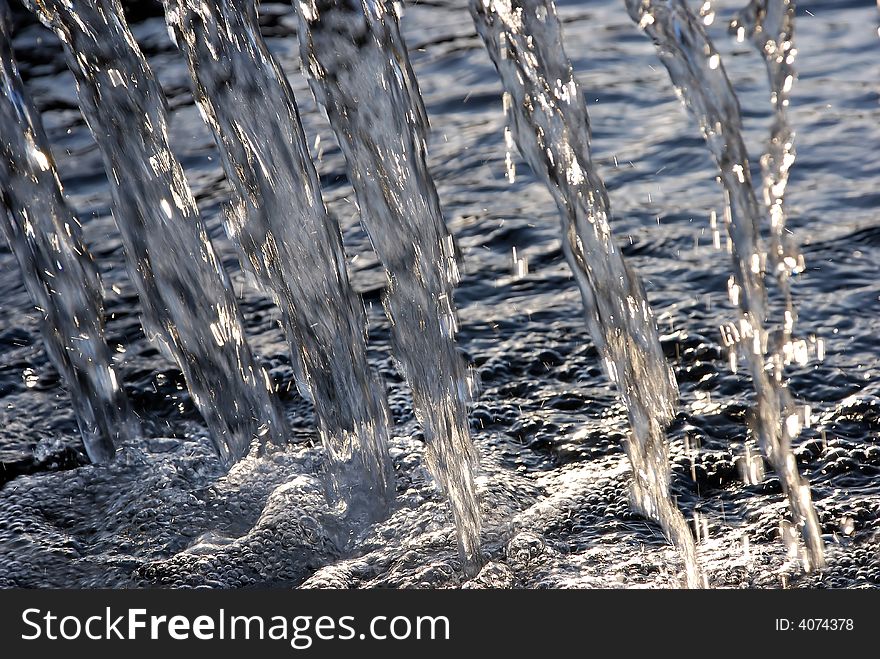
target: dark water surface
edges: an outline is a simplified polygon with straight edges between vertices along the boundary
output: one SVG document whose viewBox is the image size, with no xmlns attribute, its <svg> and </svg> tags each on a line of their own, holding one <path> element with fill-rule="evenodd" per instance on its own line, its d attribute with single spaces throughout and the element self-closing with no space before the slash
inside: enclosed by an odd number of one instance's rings
<svg viewBox="0 0 880 659">
<path fill-rule="evenodd" d="M 20 21 L 13 40 L 25 80 L 43 116 L 69 201 L 84 223 L 84 236 L 105 277 L 108 343 L 117 351 L 118 371 L 148 438 L 107 465 L 86 465 L 68 398 L 39 341 L 38 320 L 10 251 L 0 248 L 0 586 L 256 585 L 369 587 L 458 586 L 463 584 L 452 523 L 443 497 L 429 479 L 410 394 L 389 357 L 390 329 L 379 302 L 385 277 L 361 227 L 341 152 L 300 71 L 294 16 L 287 4 L 263 3 L 263 33 L 291 79 L 330 209 L 342 223 L 353 283 L 368 303 L 371 358 L 385 380 L 395 424 L 391 445 L 398 493 L 389 519 L 368 531 L 356 556 L 339 556 L 328 536 L 319 471 L 322 459 L 310 406 L 298 396 L 277 309 L 245 280 L 218 216 L 229 195 L 212 138 L 194 106 L 185 63 L 168 38 L 163 19 L 142 9 L 132 28 L 169 97 L 172 139 L 217 247 L 240 293 L 250 343 L 276 384 L 296 443 L 285 451 L 243 461 L 225 477 L 177 369 L 142 335 L 137 298 L 127 276 L 99 153 L 77 109 L 75 89 L 54 37 L 42 27 Z M 795 444 L 799 468 L 810 481 L 827 549 L 828 569 L 804 576 L 779 537 L 786 506 L 771 470 L 756 484 L 745 484 L 739 473 L 745 454 L 758 451 L 746 428 L 753 392 L 747 373 L 732 374 L 718 326 L 737 317 L 727 298 L 730 255 L 714 247 L 709 213 L 721 214 L 723 199 L 705 143 L 675 96 L 652 45 L 629 19 L 621 1 L 560 2 L 566 42 L 592 118 L 594 158 L 610 191 L 616 239 L 645 282 L 682 394 L 679 414 L 670 431 L 674 494 L 687 519 L 699 529 L 699 555 L 711 585 L 739 587 L 874 587 L 880 584 L 880 365 L 878 361 L 880 232 L 875 209 L 880 199 L 878 12 L 872 0 L 802 1 L 796 18 L 797 72 L 790 113 L 798 152 L 786 198 L 790 224 L 808 267 L 792 281 L 801 336 L 823 339 L 826 359 L 788 368 L 792 395 L 812 406 L 813 424 Z M 669 587 L 681 582 L 681 561 L 657 527 L 630 511 L 627 500 L 628 466 L 620 443 L 627 428 L 625 411 L 605 377 L 583 323 L 580 297 L 562 255 L 556 206 L 546 189 L 517 157 L 516 183 L 508 183 L 500 83 L 462 0 L 409 4 L 401 24 L 432 125 L 429 160 L 447 220 L 465 257 L 458 295 L 460 343 L 482 384 L 469 421 L 479 453 L 486 567 L 470 585 L 502 587 Z M 748 43 L 736 44 L 724 27 L 739 3 L 723 1 L 710 31 L 739 95 L 754 175 L 769 128 L 771 106 L 763 61 Z"/>
</svg>

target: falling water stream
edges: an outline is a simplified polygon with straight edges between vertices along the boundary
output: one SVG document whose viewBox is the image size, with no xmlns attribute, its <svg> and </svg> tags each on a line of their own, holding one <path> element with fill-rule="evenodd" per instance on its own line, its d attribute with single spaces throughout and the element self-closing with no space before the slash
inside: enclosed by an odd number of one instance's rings
<svg viewBox="0 0 880 659">
<path fill-rule="evenodd" d="M 788 118 L 791 92 L 795 78 L 794 61 L 797 53 L 793 42 L 795 7 L 793 0 L 754 0 L 731 22 L 730 29 L 740 41 L 749 37 L 765 62 L 771 91 L 770 98 L 774 113 L 771 129 L 765 152 L 761 158 L 764 202 L 770 212 L 770 225 L 768 258 L 785 302 L 781 336 L 772 348 L 777 355 L 783 355 L 782 346 L 789 346 L 797 319 L 790 289 L 790 278 L 804 269 L 803 259 L 786 227 L 784 200 L 791 168 L 795 160 L 794 133 Z M 774 373 L 779 377 L 782 370 L 782 364 L 774 364 Z"/>
<path fill-rule="evenodd" d="M 80 106 L 101 151 L 114 199 L 114 215 L 123 238 L 132 278 L 137 285 L 145 328 L 170 351 L 185 376 L 194 402 L 205 418 L 222 461 L 228 465 L 245 455 L 254 442 L 285 442 L 282 421 L 269 390 L 269 377 L 255 362 L 245 339 L 241 316 L 227 276 L 210 243 L 180 163 L 171 152 L 168 142 L 166 100 L 127 26 L 119 0 L 95 0 L 73 3 L 62 0 L 42 0 L 28 3 L 44 23 L 58 34 L 77 82 Z"/>
<path fill-rule="evenodd" d="M 91 256 L 83 244 L 80 226 L 64 199 L 47 138 L 39 114 L 35 111 L 19 75 L 12 53 L 6 1 L 0 2 L 0 123 L 3 127 L 3 139 L 0 145 L 0 190 L 3 196 L 2 230 L 17 259 L 33 302 L 43 316 L 41 329 L 48 354 L 69 390 L 85 449 L 91 461 L 104 461 L 113 458 L 118 446 L 139 436 L 138 425 L 116 375 L 111 353 L 103 335 L 103 308 L 101 280 Z"/>
<path fill-rule="evenodd" d="M 824 566 L 824 547 L 808 484 L 800 476 L 791 443 L 805 422 L 803 412 L 795 407 L 781 377 L 781 365 L 774 366 L 773 348 L 769 346 L 767 300 L 764 276 L 767 255 L 760 233 L 761 213 L 752 184 L 747 152 L 741 133 L 741 117 L 738 99 L 727 77 L 720 56 L 706 34 L 700 21 L 682 0 L 625 0 L 631 16 L 653 40 L 678 94 L 695 117 L 719 168 L 727 202 L 725 218 L 732 245 L 735 274 L 729 286 L 731 301 L 741 309 L 740 321 L 726 329 L 730 344 L 738 347 L 749 366 L 757 396 L 754 431 L 764 452 L 780 479 L 788 501 L 794 526 L 800 530 L 805 544 L 804 564 L 808 570 Z M 782 230 L 780 184 L 784 187 L 784 179 L 779 178 L 772 192 L 779 201 L 771 206 L 774 245 L 779 244 Z M 788 142 L 783 122 L 773 138 L 783 150 L 780 161 L 767 172 L 769 177 L 783 176 L 779 168 L 787 168 L 792 162 L 783 154 Z M 781 246 L 774 250 L 771 263 L 778 263 Z M 783 87 L 790 87 L 791 79 L 786 71 Z M 788 328 L 793 320 L 789 311 L 784 325 Z M 774 150 L 767 161 L 777 157 Z"/>
<path fill-rule="evenodd" d="M 318 177 L 308 151 L 295 100 L 287 80 L 261 38 L 254 0 L 221 0 L 212 4 L 194 0 L 167 0 L 167 19 L 190 66 L 198 106 L 211 128 L 221 152 L 226 175 L 235 188 L 234 202 L 225 214 L 226 230 L 240 251 L 241 260 L 283 310 L 284 325 L 294 363 L 298 365 L 300 392 L 314 403 L 323 444 L 328 455 L 330 499 L 344 506 L 343 516 L 363 521 L 375 520 L 384 516 L 393 493 L 393 480 L 387 446 L 389 419 L 382 386 L 367 364 L 363 304 L 350 287 L 339 228 L 324 208 Z"/>
<path fill-rule="evenodd" d="M 436 190 L 425 161 L 426 116 L 394 14 L 384 4 L 354 0 L 318 0 L 299 4 L 301 57 L 309 70 L 313 92 L 324 107 L 344 153 L 365 227 L 388 276 L 385 306 L 393 325 L 395 355 L 413 391 L 413 404 L 423 426 L 429 468 L 449 500 L 455 520 L 464 569 L 473 574 L 480 564 L 480 517 L 473 472 L 477 456 L 469 435 L 467 405 L 472 387 L 465 363 L 455 346 L 456 323 L 453 290 L 459 276 L 452 238 L 445 225 Z"/>
<path fill-rule="evenodd" d="M 552 192 L 561 213 L 564 253 L 579 286 L 590 333 L 603 359 L 609 378 L 617 385 L 626 405 L 633 434 L 626 447 L 633 469 L 633 501 L 636 508 L 659 523 L 683 556 L 688 587 L 703 586 L 693 538 L 684 518 L 669 497 L 670 472 L 665 428 L 675 415 L 678 393 L 674 377 L 660 346 L 654 316 L 641 282 L 627 265 L 611 234 L 611 210 L 607 193 L 591 159 L 589 119 L 586 106 L 563 47 L 561 28 L 553 2 L 542 0 L 473 0 L 470 5 L 478 30 L 501 77 L 505 89 L 504 102 L 520 152 Z"/>
<path fill-rule="evenodd" d="M 756 587 L 877 585 L 880 457 L 876 368 L 876 165 L 864 147 L 877 101 L 864 80 L 876 31 L 864 8 L 819 6 L 830 18 L 798 15 L 796 52 L 794 0 L 754 0 L 729 24 L 743 56 L 724 60 L 707 35 L 716 13 L 708 1 L 697 16 L 683 0 L 476 0 L 403 4 L 375 0 L 215 1 L 25 0 L 48 32 L 16 4 L 0 28 L 0 219 L 10 250 L 0 246 L 0 586 L 425 587 Z M 720 172 L 733 273 L 718 264 L 719 239 L 704 241 L 697 216 L 714 208 L 718 191 L 704 170 L 709 152 Z M 690 135 L 654 55 L 629 18 L 646 31 L 704 139 Z M 797 316 L 828 338 L 828 363 L 809 363 L 810 339 Z M 778 478 L 763 478 L 761 458 L 739 453 L 746 423 Z M 763 139 L 762 182 L 753 186 L 745 139 Z M 742 105 L 770 116 L 769 138 L 742 126 Z M 249 286 L 232 286 L 238 264 Z M 527 164 L 515 172 L 514 148 Z"/>
</svg>

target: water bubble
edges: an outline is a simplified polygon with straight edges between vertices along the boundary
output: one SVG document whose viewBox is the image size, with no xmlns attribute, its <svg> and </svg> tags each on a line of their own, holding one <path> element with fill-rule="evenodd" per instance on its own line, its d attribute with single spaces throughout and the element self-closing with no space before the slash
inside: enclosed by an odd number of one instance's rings
<svg viewBox="0 0 880 659">
<path fill-rule="evenodd" d="M 27 388 L 32 388 L 36 387 L 39 382 L 39 377 L 35 370 L 29 367 L 22 371 L 22 378 Z"/>
</svg>

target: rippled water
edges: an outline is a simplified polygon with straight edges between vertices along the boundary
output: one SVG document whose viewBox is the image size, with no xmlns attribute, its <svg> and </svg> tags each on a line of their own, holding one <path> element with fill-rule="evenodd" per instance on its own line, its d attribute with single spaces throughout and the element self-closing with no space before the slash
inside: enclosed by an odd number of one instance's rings
<svg viewBox="0 0 880 659">
<path fill-rule="evenodd" d="M 390 356 L 390 327 L 380 304 L 386 277 L 362 230 L 342 155 L 300 72 L 295 17 L 287 5 L 265 3 L 261 21 L 270 47 L 289 75 L 331 213 L 342 224 L 353 284 L 368 301 L 371 360 L 385 380 L 394 426 L 390 446 L 398 488 L 390 518 L 366 531 L 356 555 L 339 555 L 331 538 L 319 471 L 324 462 L 310 405 L 299 397 L 276 307 L 248 286 L 221 225 L 221 207 L 230 197 L 216 148 L 192 101 L 186 64 L 170 42 L 162 18 L 140 15 L 132 28 L 169 97 L 171 146 L 181 160 L 214 243 L 240 294 L 245 326 L 255 353 L 277 386 L 297 443 L 285 451 L 242 461 L 225 477 L 178 370 L 142 336 L 138 307 L 109 210 L 110 196 L 99 154 L 77 110 L 74 85 L 56 40 L 42 28 L 17 23 L 14 43 L 26 83 L 42 113 L 69 202 L 83 222 L 84 237 L 105 279 L 108 341 L 116 351 L 116 371 L 143 423 L 145 439 L 109 465 L 85 466 L 73 415 L 39 338 L 39 326 L 13 257 L 4 246 L 0 250 L 0 577 L 2 585 L 109 585 L 456 586 L 464 583 L 449 508 L 429 477 L 410 395 Z M 723 197 L 702 138 L 675 96 L 651 44 L 631 21 L 621 2 L 559 2 L 566 45 L 592 119 L 593 158 L 610 192 L 614 234 L 647 288 L 681 392 L 680 412 L 670 429 L 673 495 L 697 532 L 702 567 L 712 586 L 876 586 L 879 582 L 880 458 L 876 344 L 880 234 L 874 225 L 878 178 L 878 13 L 872 2 L 801 2 L 797 16 L 798 78 L 787 117 L 797 134 L 797 157 L 786 193 L 787 221 L 801 247 L 808 268 L 792 280 L 801 334 L 824 339 L 825 361 L 787 368 L 792 395 L 811 404 L 814 422 L 794 443 L 799 469 L 810 481 L 826 548 L 827 570 L 805 576 L 779 539 L 787 505 L 771 469 L 756 484 L 746 484 L 738 471 L 758 450 L 746 427 L 754 392 L 747 373 L 731 373 L 719 328 L 738 314 L 726 297 L 731 264 L 722 236 L 717 250 L 709 215 L 721 216 Z M 471 23 L 465 1 L 409 5 L 401 24 L 431 123 L 428 160 L 448 223 L 464 256 L 457 298 L 460 345 L 482 381 L 470 418 L 471 434 L 482 458 L 477 481 L 483 513 L 483 552 L 488 562 L 470 586 L 670 587 L 682 581 L 680 560 L 657 526 L 629 510 L 629 469 L 621 444 L 628 421 L 584 327 L 580 296 L 562 254 L 556 205 L 541 181 L 521 162 L 514 183 L 508 182 L 500 81 Z M 739 4 L 725 1 L 709 30 L 740 98 L 748 150 L 760 154 L 770 129 L 771 109 L 764 62 L 751 45 L 728 38 L 725 26 Z"/>
</svg>

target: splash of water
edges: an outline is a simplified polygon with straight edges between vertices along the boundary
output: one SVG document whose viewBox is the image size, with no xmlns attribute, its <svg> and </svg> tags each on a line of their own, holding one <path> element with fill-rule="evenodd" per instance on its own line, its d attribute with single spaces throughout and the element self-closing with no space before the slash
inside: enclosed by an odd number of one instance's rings
<svg viewBox="0 0 880 659">
<path fill-rule="evenodd" d="M 552 0 L 472 0 L 470 6 L 479 32 L 500 75 L 504 89 L 504 105 L 521 154 L 553 194 L 561 215 L 564 252 L 581 291 L 588 329 L 604 361 L 606 372 L 617 386 L 627 408 L 633 435 L 626 447 L 633 469 L 633 503 L 641 512 L 658 521 L 684 557 L 687 586 L 703 586 L 694 541 L 684 517 L 669 497 L 670 471 L 665 428 L 675 415 L 678 393 L 673 374 L 662 352 L 652 311 L 640 280 L 629 268 L 613 238 L 610 225 L 612 215 L 607 191 L 591 160 L 589 116 L 563 45 L 560 23 Z"/>
<path fill-rule="evenodd" d="M 193 80 L 196 100 L 217 141 L 226 174 L 235 191 L 234 204 L 225 217 L 227 231 L 239 250 L 242 263 L 271 294 L 283 312 L 284 325 L 294 363 L 298 365 L 300 391 L 314 403 L 320 433 L 328 458 L 328 491 L 331 500 L 344 508 L 343 514 L 350 519 L 375 520 L 383 516 L 393 496 L 393 476 L 387 445 L 389 419 L 381 382 L 372 374 L 366 357 L 364 308 L 349 284 L 339 227 L 323 205 L 318 177 L 308 151 L 295 100 L 287 80 L 261 37 L 254 0 L 219 0 L 211 4 L 195 0 L 166 0 L 166 16 L 176 41 L 185 54 Z"/>
<path fill-rule="evenodd" d="M 749 366 L 757 395 L 754 431 L 765 455 L 780 478 L 794 524 L 800 529 L 806 550 L 803 559 L 807 570 L 824 566 L 824 549 L 817 517 L 808 485 L 800 475 L 791 447 L 791 439 L 799 433 L 802 422 L 777 369 L 767 368 L 769 336 L 765 328 L 767 304 L 764 273 L 767 256 L 760 233 L 760 211 L 751 181 L 747 153 L 741 134 L 741 118 L 738 100 L 726 74 L 719 55 L 700 23 L 683 0 L 625 0 L 630 15 L 653 40 L 678 94 L 697 120 L 707 144 L 719 167 L 726 198 L 725 221 L 732 245 L 734 273 L 730 286 L 731 301 L 740 308 L 740 321 L 725 331 L 732 345 L 737 345 Z"/>
<path fill-rule="evenodd" d="M 80 106 L 101 151 L 114 199 L 114 215 L 123 239 L 131 277 L 138 289 L 144 328 L 163 343 L 183 371 L 194 403 L 205 418 L 222 462 L 227 466 L 244 455 L 254 442 L 284 442 L 282 420 L 271 395 L 269 377 L 255 362 L 245 339 L 242 319 L 228 278 L 211 244 L 181 166 L 169 148 L 164 95 L 126 24 L 119 0 L 93 0 L 73 3 L 63 0 L 27 0 L 26 4 L 60 37 L 77 85 Z"/>
<path fill-rule="evenodd" d="M 480 516 L 473 475 L 477 455 L 469 436 L 467 405 L 472 387 L 466 365 L 456 349 L 453 292 L 458 276 L 453 243 L 442 216 L 438 196 L 425 162 L 426 116 L 395 16 L 381 3 L 355 0 L 321 0 L 297 3 L 300 20 L 299 34 L 302 58 L 309 71 L 313 93 L 324 107 L 343 151 L 367 232 L 388 276 L 385 307 L 392 322 L 395 356 L 413 391 L 414 406 L 424 430 L 428 468 L 449 499 L 455 522 L 465 572 L 475 573 L 480 561 Z"/>
<path fill-rule="evenodd" d="M 100 276 L 82 240 L 80 225 L 65 201 L 42 123 L 22 83 L 13 55 L 7 17 L 8 6 L 5 0 L 0 0 L 0 122 L 3 138 L 0 142 L 0 187 L 3 209 L 0 226 L 20 266 L 26 287 L 35 305 L 42 313 L 41 331 L 49 358 L 62 377 L 69 392 L 86 453 L 94 463 L 113 459 L 117 446 L 139 436 L 139 425 L 119 384 L 103 331 L 103 302 Z"/>
</svg>

